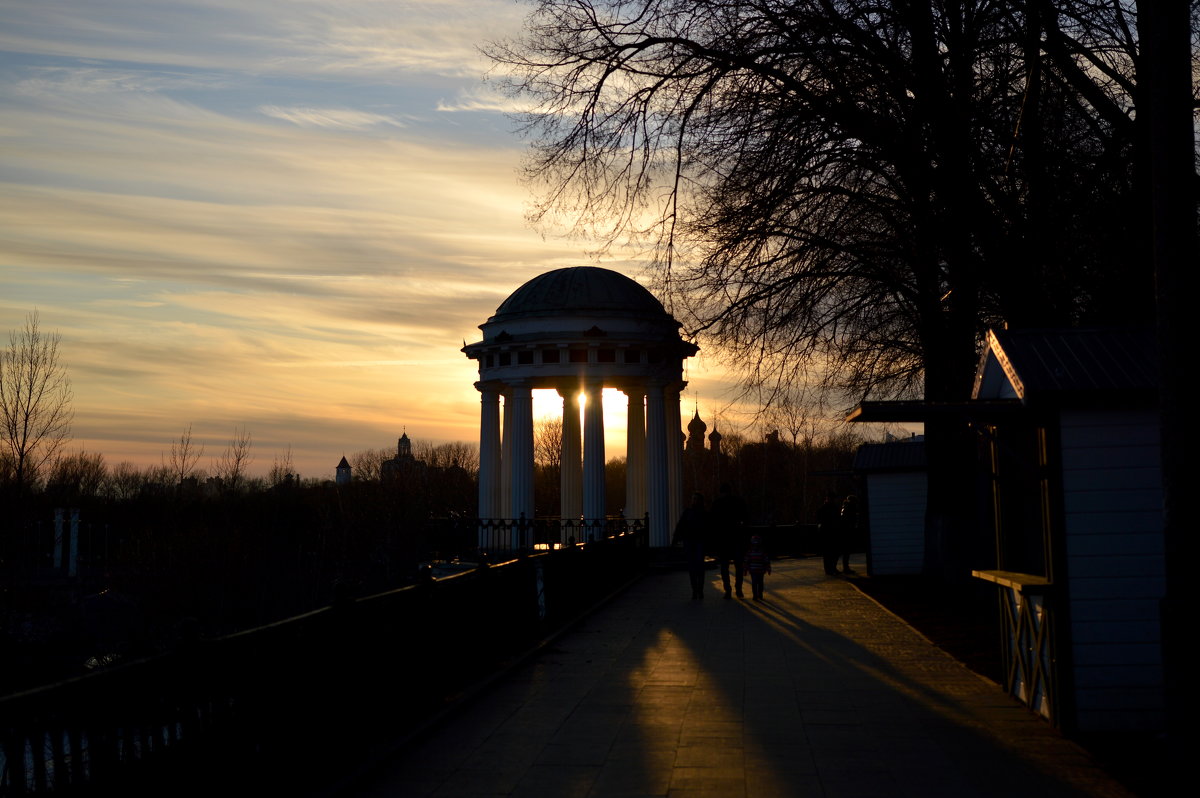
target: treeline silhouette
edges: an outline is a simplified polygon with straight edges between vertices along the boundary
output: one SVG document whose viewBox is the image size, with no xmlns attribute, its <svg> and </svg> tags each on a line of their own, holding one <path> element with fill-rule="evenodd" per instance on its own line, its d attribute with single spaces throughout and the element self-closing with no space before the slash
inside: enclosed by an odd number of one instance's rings
<svg viewBox="0 0 1200 798">
<path fill-rule="evenodd" d="M 79 451 L 61 455 L 41 479 L 20 487 L 0 477 L 4 530 L 0 538 L 0 648 L 11 653 L 0 661 L 0 691 L 6 692 L 75 675 L 113 663 L 169 650 L 187 641 L 257 627 L 335 603 L 342 598 L 371 595 L 413 582 L 423 562 L 448 557 L 473 545 L 479 455 L 473 443 L 431 444 L 414 440 L 411 457 L 398 457 L 394 448 L 369 449 L 347 456 L 355 474 L 350 484 L 300 478 L 289 471 L 290 457 L 278 458 L 269 478 L 240 478 L 234 485 L 198 470 L 181 480 L 168 465 L 140 469 L 126 462 L 108 468 L 101 454 Z M 714 497 L 724 482 L 746 499 L 750 524 L 808 524 L 826 491 L 851 492 L 850 466 L 862 436 L 844 427 L 788 438 L 772 430 L 756 441 L 728 433 L 718 450 L 693 446 L 684 452 L 684 490 Z M 534 468 L 538 515 L 558 515 L 559 463 L 540 460 Z M 605 471 L 609 514 L 622 514 L 625 496 L 625 459 L 611 458 Z"/>
<path fill-rule="evenodd" d="M 368 595 L 412 582 L 422 559 L 439 550 L 444 529 L 430 520 L 472 516 L 476 500 L 476 473 L 461 465 L 434 465 L 418 460 L 398 464 L 388 474 L 339 486 L 328 480 L 302 480 L 288 472 L 276 480 L 248 479 L 234 489 L 202 474 L 171 483 L 162 468 L 137 469 L 124 463 L 107 470 L 100 454 L 76 453 L 61 458 L 41 482 L 19 491 L 13 483 L 0 483 L 5 510 L 0 552 L 0 649 L 13 653 L 0 663 L 0 692 L 75 675 L 105 664 L 165 651 L 189 638 L 214 636 L 251 628 L 326 606 L 343 596 Z"/>
</svg>

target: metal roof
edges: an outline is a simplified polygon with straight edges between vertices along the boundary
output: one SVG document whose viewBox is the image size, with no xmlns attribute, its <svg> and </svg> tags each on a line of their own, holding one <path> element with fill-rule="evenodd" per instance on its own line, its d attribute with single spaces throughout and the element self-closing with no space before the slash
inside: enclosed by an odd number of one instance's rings
<svg viewBox="0 0 1200 798">
<path fill-rule="evenodd" d="M 972 421 L 988 420 L 1010 416 L 1021 411 L 1021 402 L 1016 399 L 994 400 L 967 400 L 955 402 L 927 402 L 920 400 L 880 401 L 864 401 L 850 411 L 845 420 L 849 422 L 885 422 L 889 423 L 924 422 L 938 418 L 956 418 Z"/>
<path fill-rule="evenodd" d="M 857 472 L 868 471 L 887 471 L 924 470 L 926 466 L 925 446 L 922 440 L 910 441 L 903 440 L 889 443 L 870 443 L 861 445 L 855 454 L 852 469 Z"/>
<path fill-rule="evenodd" d="M 1073 395 L 1156 392 L 1158 384 L 1157 355 L 1153 332 L 1147 329 L 1091 328 L 1069 329 L 1037 329 L 990 331 L 988 337 L 989 348 L 1022 400 L 1053 395 Z"/>
</svg>

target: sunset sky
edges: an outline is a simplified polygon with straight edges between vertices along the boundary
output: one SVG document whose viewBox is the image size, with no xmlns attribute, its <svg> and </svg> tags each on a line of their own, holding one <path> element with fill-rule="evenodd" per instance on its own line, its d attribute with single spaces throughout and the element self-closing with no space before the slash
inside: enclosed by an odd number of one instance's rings
<svg viewBox="0 0 1200 798">
<path fill-rule="evenodd" d="M 528 7 L 510 0 L 373 1 L 235 0 L 5 0 L 0 12 L 0 332 L 18 328 L 36 307 L 45 329 L 59 331 L 75 394 L 74 448 L 103 452 L 109 465 L 125 460 L 151 466 L 189 423 L 205 448 L 204 467 L 242 424 L 254 436 L 254 472 L 262 473 L 289 443 L 302 477 L 331 477 L 338 458 L 362 449 L 393 445 L 401 432 L 435 442 L 478 439 L 478 405 L 474 364 L 458 351 L 502 300 L 527 279 L 555 267 L 592 264 L 586 243 L 529 227 L 523 216 L 531 195 L 515 174 L 525 145 L 514 133 L 504 99 L 482 79 L 488 65 L 476 48 L 486 40 L 516 34 Z M 685 417 L 696 404 L 707 417 L 730 400 L 709 357 L 691 361 Z M 640 278 L 641 264 L 609 260 L 600 264 Z M 609 416 L 611 437 L 622 440 L 621 415 Z"/>
</svg>

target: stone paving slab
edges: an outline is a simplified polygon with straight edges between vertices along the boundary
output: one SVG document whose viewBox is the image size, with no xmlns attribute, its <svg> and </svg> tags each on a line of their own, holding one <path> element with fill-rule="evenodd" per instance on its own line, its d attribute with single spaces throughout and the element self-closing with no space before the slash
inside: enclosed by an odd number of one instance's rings
<svg viewBox="0 0 1200 798">
<path fill-rule="evenodd" d="M 819 559 L 775 561 L 764 602 L 723 600 L 714 579 L 704 601 L 692 601 L 685 572 L 650 575 L 517 669 L 482 698 L 388 762 L 350 794 L 450 798 L 488 796 L 669 797 L 814 796 L 819 798 L 1070 796 L 1131 797 L 1082 750 L 1004 694 L 995 684 L 974 674 L 845 581 L 824 576 Z"/>
</svg>

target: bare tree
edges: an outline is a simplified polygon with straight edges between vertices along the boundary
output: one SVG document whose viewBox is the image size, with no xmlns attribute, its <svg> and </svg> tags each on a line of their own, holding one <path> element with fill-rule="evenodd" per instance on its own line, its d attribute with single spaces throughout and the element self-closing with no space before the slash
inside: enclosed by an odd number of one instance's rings
<svg viewBox="0 0 1200 798">
<path fill-rule="evenodd" d="M 563 423 L 561 417 L 555 417 L 551 416 L 537 420 L 534 426 L 534 457 L 535 463 L 557 474 L 561 462 L 561 453 L 563 437 Z"/>
<path fill-rule="evenodd" d="M 164 466 L 177 486 L 182 486 L 185 480 L 192 475 L 199 460 L 203 454 L 204 448 L 202 444 L 197 445 L 192 439 L 192 426 L 190 423 L 178 440 L 171 443 L 169 456 L 164 457 Z"/>
<path fill-rule="evenodd" d="M 526 175 L 542 192 L 534 219 L 566 218 L 604 245 L 640 242 L 652 249 L 664 285 L 693 333 L 704 336 L 746 373 L 747 384 L 788 384 L 815 375 L 851 401 L 923 392 L 928 399 L 961 399 L 969 392 L 982 330 L 996 324 L 1059 324 L 1089 318 L 1148 314 L 1151 280 L 1141 263 L 1130 163 L 1136 161 L 1133 103 L 1136 47 L 1127 3 L 1050 2 L 942 4 L 848 0 L 541 0 L 530 17 L 523 40 L 493 46 L 490 52 L 511 90 L 536 108 L 523 119 L 534 144 Z"/>
<path fill-rule="evenodd" d="M 47 488 L 70 496 L 89 497 L 99 495 L 108 477 L 103 455 L 97 452 L 91 453 L 81 449 L 79 451 L 62 454 L 55 460 L 47 481 Z"/>
<path fill-rule="evenodd" d="M 348 458 L 351 465 L 355 480 L 364 482 L 371 481 L 378 481 L 382 473 L 382 463 L 397 456 L 395 450 L 386 448 L 362 450 L 353 454 Z"/>
<path fill-rule="evenodd" d="M 149 476 L 130 461 L 121 461 L 111 468 L 108 475 L 106 493 L 111 497 L 118 500 L 128 500 L 136 497 L 144 484 L 149 480 Z"/>
<path fill-rule="evenodd" d="M 431 458 L 434 457 L 434 451 L 436 446 L 431 440 L 420 438 L 410 438 L 409 441 L 410 452 L 414 460 L 418 460 L 433 465 Z M 400 451 L 398 444 L 396 449 L 391 457 L 399 457 Z"/>
<path fill-rule="evenodd" d="M 275 486 L 280 485 L 295 477 L 292 449 L 289 443 L 283 453 L 275 453 L 272 466 L 269 472 L 268 479 L 271 485 Z"/>
<path fill-rule="evenodd" d="M 221 479 L 223 486 L 234 493 L 240 489 L 245 478 L 246 470 L 253 459 L 251 452 L 252 438 L 244 425 L 239 430 L 236 426 L 232 437 L 227 444 L 220 457 L 213 460 L 213 467 L 214 475 Z"/>
<path fill-rule="evenodd" d="M 811 391 L 804 384 L 791 384 L 777 387 L 773 394 L 763 399 L 764 419 L 768 425 L 777 427 L 787 433 L 793 447 L 811 447 L 818 434 L 821 421 L 825 407 L 821 396 Z"/>
<path fill-rule="evenodd" d="M 455 441 L 436 445 L 431 447 L 428 453 L 426 461 L 431 467 L 447 469 L 452 468 L 461 468 L 469 474 L 474 474 L 478 469 L 478 448 L 477 444 L 460 441 Z"/>
<path fill-rule="evenodd" d="M 59 359 L 60 334 L 41 331 L 38 311 L 27 314 L 25 327 L 10 332 L 8 348 L 0 355 L 0 433 L 3 449 L 18 490 L 33 482 L 41 466 L 51 460 L 70 435 L 73 415 L 71 387 L 65 365 Z"/>
<path fill-rule="evenodd" d="M 961 401 L 970 395 L 982 335 L 988 327 L 1146 322 L 1154 311 L 1147 217 L 1141 210 L 1148 158 L 1139 128 L 1149 123 L 1138 75 L 1137 3 L 1075 0 L 934 3 L 884 0 L 539 0 L 520 40 L 493 46 L 490 52 L 510 90 L 534 109 L 523 118 L 533 144 L 525 175 L 541 192 L 534 220 L 565 218 L 604 246 L 642 245 L 652 252 L 661 284 L 687 329 L 743 373 L 744 386 L 789 385 L 819 375 L 821 388 L 842 402 L 923 395 L 927 401 Z M 962 418 L 938 417 L 925 424 L 929 474 L 926 567 L 964 566 L 966 532 L 974 523 L 969 472 L 955 465 L 970 459 L 972 441 Z M 1194 191 L 1186 209 L 1195 231 Z"/>
</svg>

